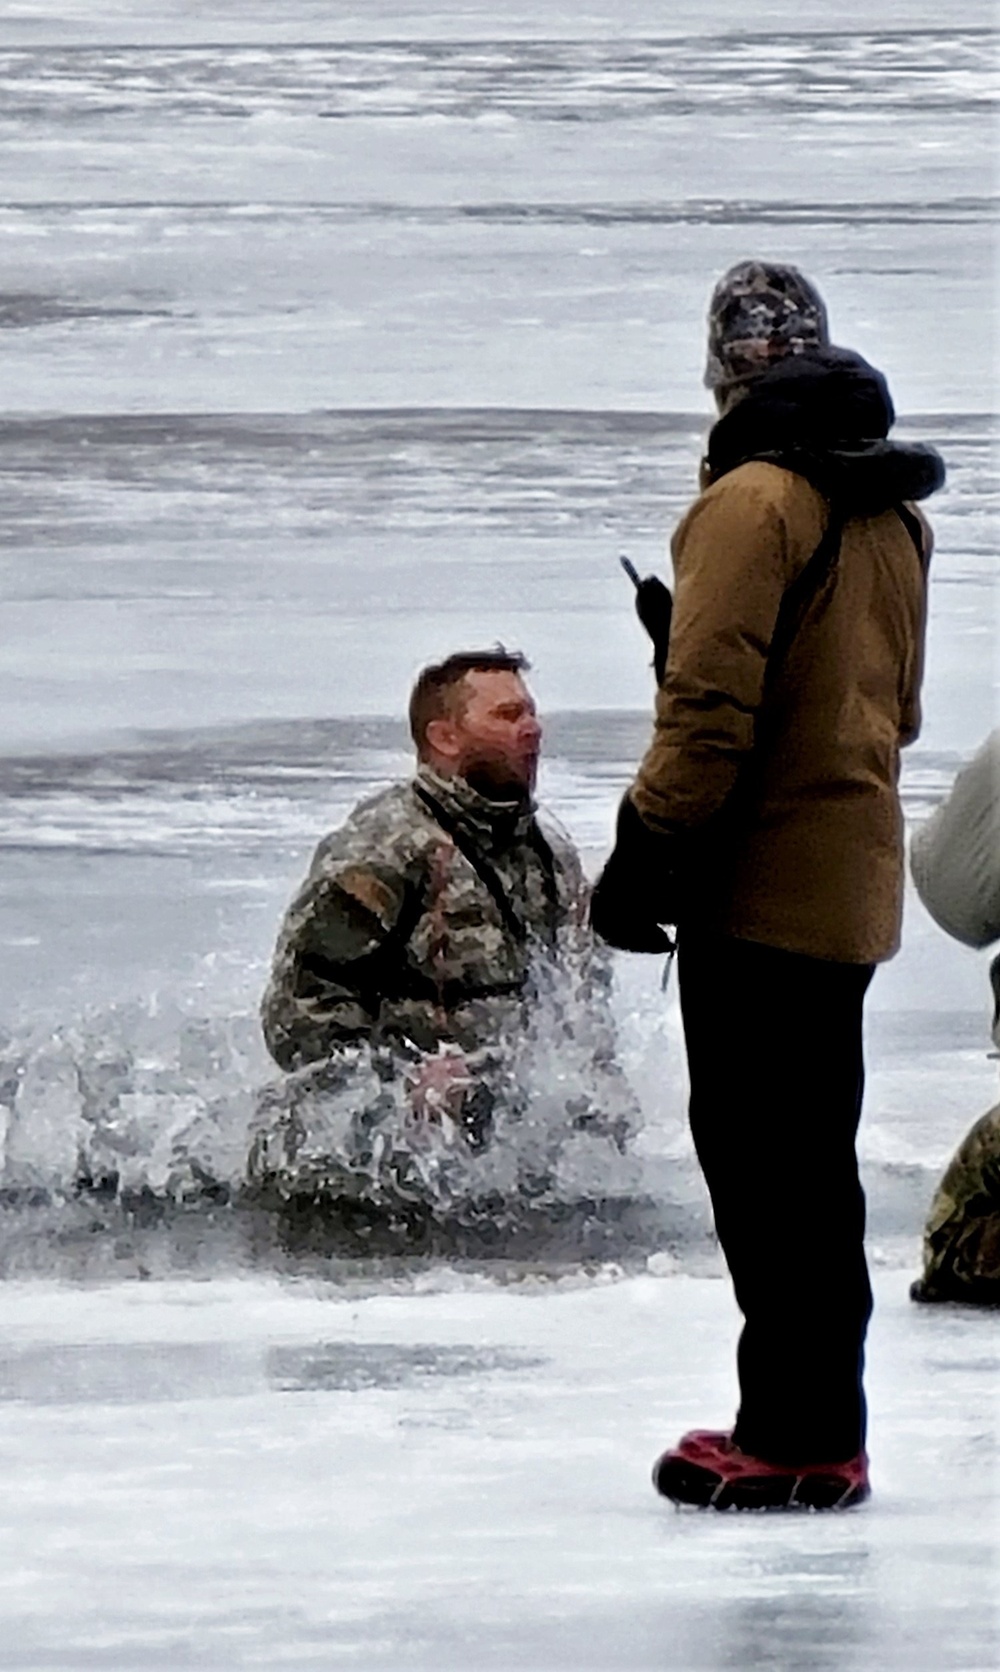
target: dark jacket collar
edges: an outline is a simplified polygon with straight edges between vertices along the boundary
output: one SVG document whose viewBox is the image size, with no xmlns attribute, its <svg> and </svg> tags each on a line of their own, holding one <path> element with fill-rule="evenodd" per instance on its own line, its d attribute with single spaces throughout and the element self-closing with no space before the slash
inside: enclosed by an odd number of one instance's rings
<svg viewBox="0 0 1000 1672">
<path fill-rule="evenodd" d="M 857 353 L 830 346 L 780 360 L 771 369 L 752 382 L 744 398 L 716 423 L 710 433 L 706 463 L 709 483 L 754 458 L 773 462 L 804 476 L 845 515 L 874 515 L 907 500 L 923 499 L 943 485 L 945 470 L 937 450 L 921 444 L 903 444 L 886 439 L 896 416 L 885 378 Z"/>
<path fill-rule="evenodd" d="M 498 852 L 526 839 L 534 818 L 535 807 L 532 801 L 494 801 L 480 794 L 460 776 L 443 777 L 425 763 L 420 763 L 415 780 L 457 820 L 469 830 L 486 851 Z"/>
</svg>

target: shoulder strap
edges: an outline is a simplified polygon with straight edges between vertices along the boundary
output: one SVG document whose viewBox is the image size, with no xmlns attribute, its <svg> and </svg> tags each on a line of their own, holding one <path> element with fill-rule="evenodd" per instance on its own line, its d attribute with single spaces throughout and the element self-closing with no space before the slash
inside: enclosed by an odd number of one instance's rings
<svg viewBox="0 0 1000 1672">
<path fill-rule="evenodd" d="M 423 785 L 418 783 L 413 786 L 417 796 L 475 870 L 494 901 L 507 929 L 518 943 L 523 944 L 527 938 L 527 928 L 513 908 L 495 868 L 479 850 L 467 831 Z"/>
<path fill-rule="evenodd" d="M 926 573 L 928 565 L 927 554 L 925 547 L 923 529 L 919 519 L 906 505 L 902 503 L 893 508 L 914 544 L 922 570 Z"/>
<path fill-rule="evenodd" d="M 421 783 L 415 783 L 414 792 L 477 873 L 493 900 L 508 931 L 518 944 L 524 944 L 529 936 L 527 926 L 516 911 L 496 870 L 461 823 Z M 550 934 L 554 937 L 557 908 L 554 859 L 549 844 L 533 819 L 529 831 L 529 839 L 542 865 L 548 911 Z"/>
<path fill-rule="evenodd" d="M 835 508 L 831 507 L 826 527 L 820 541 L 800 572 L 786 590 L 782 598 L 768 656 L 768 669 L 780 662 L 796 636 L 811 603 L 818 595 L 835 566 L 839 555 L 843 530 L 843 517 Z"/>
<path fill-rule="evenodd" d="M 846 517 L 834 502 L 831 507 L 826 527 L 819 543 L 799 574 L 786 590 L 781 603 L 769 654 L 768 665 L 779 663 L 793 641 L 813 600 L 817 597 L 837 564 Z M 922 568 L 927 569 L 922 530 L 918 519 L 905 505 L 899 504 L 894 509 L 915 547 Z"/>
</svg>

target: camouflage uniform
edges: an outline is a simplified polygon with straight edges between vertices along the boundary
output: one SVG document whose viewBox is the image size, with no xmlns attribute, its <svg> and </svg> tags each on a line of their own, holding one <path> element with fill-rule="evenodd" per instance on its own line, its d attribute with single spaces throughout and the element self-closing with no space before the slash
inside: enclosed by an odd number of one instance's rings
<svg viewBox="0 0 1000 1672">
<path fill-rule="evenodd" d="M 509 1111 L 523 1094 L 513 1061 L 528 1036 L 533 1014 L 543 997 L 557 1033 L 564 1017 L 586 1015 L 587 1049 L 601 1107 L 584 1108 L 579 1096 L 569 1112 L 578 1125 L 601 1122 L 620 1138 L 634 1117 L 634 1103 L 615 1064 L 608 957 L 586 926 L 588 888 L 570 839 L 548 826 L 543 834 L 531 810 L 519 804 L 490 802 L 459 778 L 444 779 L 422 764 L 413 781 L 392 786 L 359 804 L 343 826 L 320 842 L 306 881 L 285 916 L 261 1010 L 267 1048 L 289 1077 L 264 1098 L 250 1162 L 250 1178 L 320 1172 L 334 1152 L 370 1184 L 379 1170 L 379 1143 L 399 1157 L 401 1137 L 416 1124 L 407 1094 L 407 1075 L 425 1055 L 459 1049 L 470 1063 L 475 1083 L 463 1106 L 462 1125 L 473 1148 L 487 1142 L 499 1101 Z M 405 1143 L 407 1172 L 420 1147 Z"/>
<path fill-rule="evenodd" d="M 944 1174 L 933 1201 L 924 1234 L 924 1277 L 915 1290 L 915 1299 L 967 1300 L 981 1304 L 1000 1304 L 1000 1104 L 978 1120 L 963 1141 Z"/>
</svg>

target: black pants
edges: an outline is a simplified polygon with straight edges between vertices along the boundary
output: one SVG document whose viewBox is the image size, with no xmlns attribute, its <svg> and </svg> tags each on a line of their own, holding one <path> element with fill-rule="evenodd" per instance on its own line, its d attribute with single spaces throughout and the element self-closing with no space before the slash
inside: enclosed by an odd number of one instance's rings
<svg viewBox="0 0 1000 1672">
<path fill-rule="evenodd" d="M 711 1196 L 716 1227 L 745 1320 L 738 1356 L 741 1401 L 734 1436 L 742 1450 L 775 1462 L 844 1461 L 864 1445 L 866 1414 L 862 1382 L 864 1340 L 872 1302 L 864 1251 L 865 1200 L 858 1176 L 855 1142 L 863 1092 L 862 1009 L 873 967 L 824 961 L 689 928 L 679 939 L 680 994 L 691 1085 L 690 1116 L 693 1139 Z"/>
</svg>

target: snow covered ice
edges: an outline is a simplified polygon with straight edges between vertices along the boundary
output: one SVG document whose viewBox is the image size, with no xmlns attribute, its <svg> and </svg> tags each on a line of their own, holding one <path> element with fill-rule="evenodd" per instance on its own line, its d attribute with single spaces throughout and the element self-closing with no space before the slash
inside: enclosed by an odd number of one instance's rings
<svg viewBox="0 0 1000 1672">
<path fill-rule="evenodd" d="M 417 665 L 459 644 L 502 640 L 525 648 L 548 729 L 541 794 L 596 867 L 649 722 L 650 672 L 617 553 L 652 571 L 693 482 L 709 410 L 700 385 L 703 307 L 717 273 L 753 252 L 799 262 L 824 288 L 836 334 L 886 370 L 906 434 L 941 446 L 950 481 L 937 500 L 924 732 L 903 767 L 907 820 L 924 817 L 994 721 L 996 702 L 995 238 L 984 142 L 995 77 L 990 15 L 981 0 L 860 6 L 673 4 L 378 0 L 364 8 L 136 0 L 27 0 L 0 20 L 2 588 L 0 815 L 0 1443 L 7 1510 L 0 1531 L 0 1668 L 119 1669 L 335 1666 L 530 1669 L 908 1668 L 982 1672 L 999 1664 L 997 1317 L 909 1306 L 922 1215 L 944 1159 L 998 1090 L 988 1043 L 987 959 L 948 943 L 909 895 L 903 951 L 872 987 L 862 1151 L 878 1305 L 869 1343 L 873 1502 L 847 1517 L 703 1517 L 674 1513 L 648 1486 L 652 1458 L 689 1426 L 729 1422 L 737 1315 L 711 1246 L 684 1123 L 685 1079 L 676 997 L 653 962 L 619 959 L 616 998 L 622 1053 L 646 1115 L 625 1197 L 654 1205 L 603 1240 L 522 1248 L 510 1259 L 296 1260 L 227 1209 L 257 1088 L 271 1075 L 254 1014 L 278 920 L 317 840 L 363 792 L 407 770 L 403 700 Z"/>
<path fill-rule="evenodd" d="M 677 1275 L 501 1283 L 438 1272 L 381 1290 L 258 1280 L 126 1285 L 88 1290 L 11 1283 L 0 1292 L 0 1452 L 8 1511 L 1 1534 L 5 1636 L 0 1665 L 67 1669 L 366 1666 L 462 1672 L 470 1668 L 690 1672 L 770 1666 L 786 1672 L 987 1672 L 996 1665 L 996 1319 L 948 1310 L 916 1313 L 906 1299 L 903 1272 L 879 1272 L 870 1368 L 874 1500 L 845 1516 L 708 1516 L 671 1510 L 647 1486 L 651 1458 L 692 1416 L 721 1424 L 731 1413 L 736 1316 L 726 1283 Z"/>
</svg>

